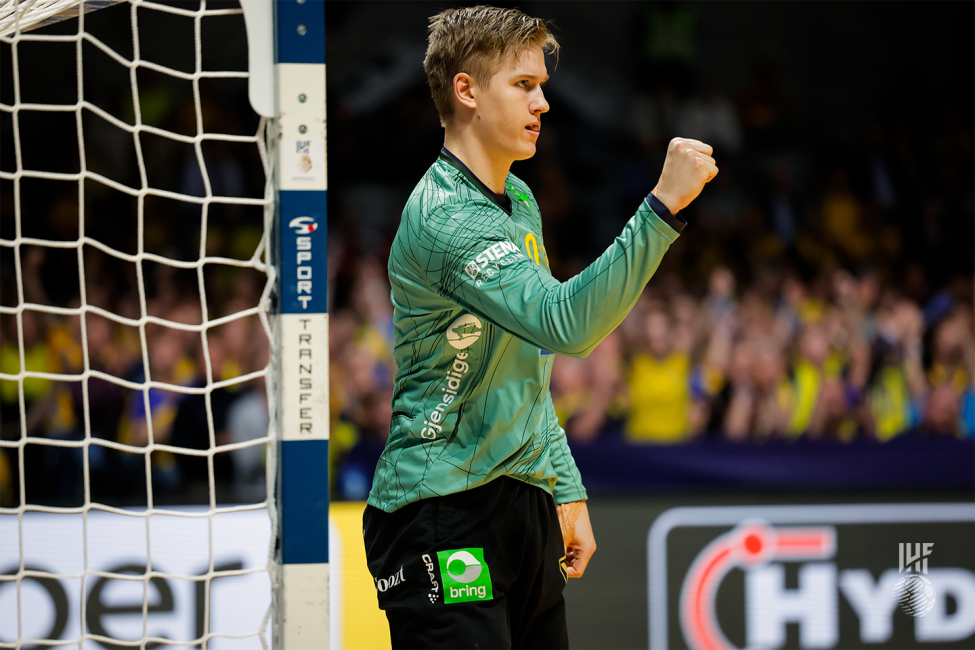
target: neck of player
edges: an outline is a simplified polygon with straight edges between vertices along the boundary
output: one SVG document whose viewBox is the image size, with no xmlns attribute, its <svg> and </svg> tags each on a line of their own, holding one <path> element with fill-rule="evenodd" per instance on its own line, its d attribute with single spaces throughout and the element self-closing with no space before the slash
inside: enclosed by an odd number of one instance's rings
<svg viewBox="0 0 975 650">
<path fill-rule="evenodd" d="M 448 127 L 445 131 L 445 147 L 465 164 L 477 178 L 492 191 L 500 195 L 505 193 L 505 182 L 511 166 L 513 159 L 492 154 L 476 137 L 472 129 L 460 127 Z"/>
</svg>

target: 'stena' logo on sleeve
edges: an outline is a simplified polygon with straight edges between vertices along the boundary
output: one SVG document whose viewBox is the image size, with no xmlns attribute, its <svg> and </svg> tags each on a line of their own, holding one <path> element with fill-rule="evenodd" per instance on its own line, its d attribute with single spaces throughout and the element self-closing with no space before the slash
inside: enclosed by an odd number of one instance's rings
<svg viewBox="0 0 975 650">
<path fill-rule="evenodd" d="M 502 268 L 513 263 L 525 256 L 512 241 L 499 241 L 486 248 L 472 260 L 467 262 L 464 270 L 467 275 L 474 280 L 476 285 L 480 286 L 484 279 L 494 278 Z"/>
<path fill-rule="evenodd" d="M 445 603 L 457 603 L 483 601 L 493 599 L 492 583 L 489 569 L 484 559 L 483 548 L 468 548 L 442 551 L 437 552 L 438 559 L 444 586 Z"/>
</svg>

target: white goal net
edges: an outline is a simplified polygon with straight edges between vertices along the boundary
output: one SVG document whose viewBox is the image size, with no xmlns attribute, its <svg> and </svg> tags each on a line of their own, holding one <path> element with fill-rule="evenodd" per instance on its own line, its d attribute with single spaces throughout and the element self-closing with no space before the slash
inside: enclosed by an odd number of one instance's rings
<svg viewBox="0 0 975 650">
<path fill-rule="evenodd" d="M 270 305 L 274 283 L 270 238 L 274 206 L 267 120 L 253 113 L 247 98 L 247 40 L 239 4 L 216 1 L 92 3 L 0 0 L 0 447 L 0 648 L 71 646 L 97 648 L 188 646 L 207 648 L 267 648 L 271 642 L 272 525 L 268 514 L 274 464 Z M 88 14 L 93 5 L 112 5 Z"/>
</svg>

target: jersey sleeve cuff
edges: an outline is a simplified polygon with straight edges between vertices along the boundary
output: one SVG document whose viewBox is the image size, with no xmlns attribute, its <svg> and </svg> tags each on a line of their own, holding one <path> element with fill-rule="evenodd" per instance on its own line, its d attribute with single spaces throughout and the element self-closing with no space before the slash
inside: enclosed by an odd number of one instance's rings
<svg viewBox="0 0 975 650">
<path fill-rule="evenodd" d="M 681 233 L 686 226 L 688 224 L 679 211 L 673 215 L 668 208 L 651 192 L 647 197 L 647 202 L 652 211 L 662 220 L 675 230 L 677 233 Z"/>
<path fill-rule="evenodd" d="M 578 501 L 587 500 L 588 496 L 586 490 L 580 486 L 579 489 L 573 489 L 562 491 L 558 489 L 554 495 L 553 494 L 556 505 Z"/>
</svg>

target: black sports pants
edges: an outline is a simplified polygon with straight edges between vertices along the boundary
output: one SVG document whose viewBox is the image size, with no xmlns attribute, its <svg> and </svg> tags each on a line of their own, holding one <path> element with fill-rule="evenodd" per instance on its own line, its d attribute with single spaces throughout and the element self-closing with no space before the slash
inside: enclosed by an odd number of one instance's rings
<svg viewBox="0 0 975 650">
<path fill-rule="evenodd" d="M 566 581 L 563 540 L 554 501 L 544 490 L 504 476 L 476 489 L 415 502 L 390 514 L 368 505 L 364 514 L 364 535 L 368 565 L 377 589 L 379 602 L 389 621 L 393 648 L 569 648 L 563 592 Z"/>
</svg>

